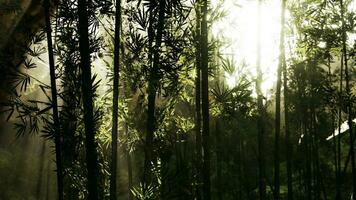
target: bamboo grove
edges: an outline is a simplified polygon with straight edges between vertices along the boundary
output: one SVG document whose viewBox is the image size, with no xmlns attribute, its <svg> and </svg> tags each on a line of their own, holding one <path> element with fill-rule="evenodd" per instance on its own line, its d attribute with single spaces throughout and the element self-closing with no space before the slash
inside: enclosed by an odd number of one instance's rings
<svg viewBox="0 0 356 200">
<path fill-rule="evenodd" d="M 0 18 L 12 19 L 21 15 L 10 36 L 0 31 L 5 41 L 0 42 L 1 133 L 15 135 L 17 141 L 36 139 L 40 153 L 24 158 L 29 145 L 24 141 L 14 153 L 6 148 L 13 144 L 0 135 L 0 199 L 113 200 L 169 200 L 231 200 L 294 200 L 337 200 L 354 199 L 356 194 L 355 136 L 356 70 L 356 0 L 278 0 L 279 10 L 278 48 L 268 50 L 279 52 L 275 68 L 268 68 L 263 49 L 263 6 L 273 0 L 253 0 L 256 21 L 251 19 L 248 24 L 258 31 L 249 45 L 255 48 L 253 65 L 240 64 L 222 50 L 232 42 L 213 33 L 214 25 L 239 9 L 228 10 L 222 5 L 229 0 L 34 0 L 28 2 L 27 10 L 23 10 L 24 0 L 0 1 Z M 266 83 L 266 68 L 276 69 L 272 88 L 267 92 L 263 89 Z M 25 160 L 34 174 L 31 179 L 23 174 Z M 243 8 L 247 1 L 235 0 L 234 6 Z M 232 86 L 227 83 L 226 76 L 236 75 Z M 42 62 L 46 67 L 38 70 Z"/>
</svg>

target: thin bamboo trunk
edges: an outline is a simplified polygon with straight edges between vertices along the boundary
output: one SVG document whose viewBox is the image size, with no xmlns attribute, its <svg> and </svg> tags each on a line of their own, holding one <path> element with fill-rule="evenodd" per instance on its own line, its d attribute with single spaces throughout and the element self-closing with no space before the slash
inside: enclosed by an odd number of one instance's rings
<svg viewBox="0 0 356 200">
<path fill-rule="evenodd" d="M 111 148 L 112 152 L 111 159 L 110 190 L 110 200 L 117 200 L 117 179 L 118 175 L 117 171 L 118 161 L 118 157 L 117 153 L 118 149 L 118 113 L 119 91 L 119 83 L 120 75 L 119 77 L 120 65 L 120 46 L 121 42 L 120 38 L 121 32 L 121 0 L 116 0 L 115 24 L 114 53 L 114 61 L 113 84 L 113 102 L 112 125 L 112 141 Z"/>
<path fill-rule="evenodd" d="M 158 89 L 159 81 L 159 74 L 158 76 L 160 62 L 159 55 L 159 50 L 161 47 L 164 26 L 165 16 L 166 0 L 159 0 L 159 12 L 155 45 L 156 45 L 154 49 L 153 56 L 152 69 L 149 76 L 148 91 L 148 98 L 147 121 L 147 131 L 145 145 L 145 152 L 144 171 L 144 175 L 143 179 L 144 185 L 145 190 L 148 185 L 147 185 L 151 180 L 150 169 L 151 163 L 153 160 L 153 144 L 154 134 L 156 126 L 155 110 L 156 98 L 156 94 Z M 151 12 L 150 18 L 151 24 L 149 29 L 149 35 L 153 34 L 152 26 L 153 20 Z"/>
<path fill-rule="evenodd" d="M 196 186 L 195 190 L 197 200 L 201 200 L 202 198 L 201 192 L 202 176 L 201 172 L 202 170 L 202 149 L 201 122 L 202 118 L 201 113 L 201 50 L 200 46 L 201 38 L 201 4 L 200 0 L 197 0 L 196 5 L 196 41 L 196 67 L 195 90 L 195 112 L 196 116 L 195 120 L 196 140 L 196 176 Z"/>
<path fill-rule="evenodd" d="M 87 0 L 78 0 L 78 8 L 79 22 L 78 26 L 79 36 L 80 61 L 82 73 L 82 93 L 84 112 L 85 139 L 86 151 L 87 177 L 87 181 L 88 199 L 93 200 L 99 200 L 99 184 L 98 182 L 99 174 L 98 157 L 96 147 L 95 137 L 94 104 L 93 92 L 92 84 L 91 69 L 90 48 L 88 30 L 89 26 L 88 17 L 88 4 Z"/>
<path fill-rule="evenodd" d="M 46 27 L 47 37 L 48 53 L 49 59 L 50 75 L 52 102 L 53 115 L 54 137 L 55 148 L 57 175 L 57 181 L 58 199 L 63 200 L 64 196 L 63 187 L 63 177 L 62 156 L 61 139 L 60 130 L 58 108 L 57 96 L 56 79 L 55 68 L 53 48 L 52 41 L 52 33 L 50 18 L 50 0 L 45 0 L 45 9 Z"/>
<path fill-rule="evenodd" d="M 202 122 L 203 120 L 202 127 L 202 133 L 203 159 L 203 175 L 202 173 L 203 179 L 203 194 L 204 200 L 211 200 L 211 196 L 210 165 L 210 155 L 209 132 L 209 93 L 208 78 L 209 80 L 208 69 L 209 62 L 208 59 L 208 25 L 207 21 L 208 5 L 208 0 L 202 0 L 202 7 L 201 14 L 202 12 L 201 35 L 201 58 L 202 58 L 201 62 L 202 84 Z"/>
</svg>

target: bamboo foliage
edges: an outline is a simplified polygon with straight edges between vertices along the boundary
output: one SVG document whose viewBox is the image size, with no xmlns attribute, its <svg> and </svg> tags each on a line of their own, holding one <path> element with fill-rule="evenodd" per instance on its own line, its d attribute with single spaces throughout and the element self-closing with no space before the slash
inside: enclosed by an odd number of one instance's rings
<svg viewBox="0 0 356 200">
<path fill-rule="evenodd" d="M 5 148 L 6 138 L 0 144 L 0 180 L 0 188 L 10 185 L 0 195 L 0 199 L 30 198 L 43 199 L 55 196 L 59 199 L 83 200 L 118 199 L 195 199 L 199 200 L 228 199 L 269 199 L 347 199 L 355 193 L 354 122 L 354 88 L 355 78 L 354 74 L 355 46 L 352 41 L 356 20 L 351 1 L 304 0 L 300 1 L 261 1 L 238 2 L 231 0 L 212 1 L 206 0 L 131 0 L 127 1 L 72 0 L 52 1 L 46 0 L 43 8 L 31 5 L 19 21 L 19 25 L 0 53 L 1 89 L 9 92 L 1 105 L 1 111 L 8 122 L 12 122 L 18 138 L 27 137 L 22 149 L 31 150 L 28 136 L 42 136 L 53 143 L 53 157 L 47 157 L 44 144 L 37 154 L 11 152 Z M 278 3 L 278 26 L 265 23 L 275 15 L 264 12 Z M 11 161 L 12 156 L 17 158 L 15 164 L 29 163 L 25 160 L 40 164 L 16 169 Z M 36 22 L 27 17 L 32 15 L 38 17 L 35 7 L 44 15 Z M 266 47 L 266 35 L 278 45 Z M 276 60 L 276 71 L 272 69 L 267 59 Z M 275 79 L 268 83 L 270 71 L 275 71 Z M 10 8 L 5 8 L 7 15 L 15 15 Z M 269 28 L 279 33 L 269 37 Z M 273 56 L 273 52 L 279 52 L 278 58 L 267 58 Z M 49 73 L 37 75 L 37 71 L 45 70 Z M 243 27 L 246 20 L 250 28 Z M 16 178 L 11 178 L 9 174 L 16 174 Z M 49 168 L 55 166 L 55 173 Z M 50 180 L 56 174 L 56 181 Z M 235 28 L 236 32 L 226 33 Z M 28 183 L 37 184 L 32 188 Z"/>
</svg>

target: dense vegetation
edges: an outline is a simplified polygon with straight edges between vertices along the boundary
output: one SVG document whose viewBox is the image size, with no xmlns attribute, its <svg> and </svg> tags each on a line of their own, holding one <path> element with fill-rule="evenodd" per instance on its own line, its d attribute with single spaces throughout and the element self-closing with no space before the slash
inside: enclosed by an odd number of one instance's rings
<svg viewBox="0 0 356 200">
<path fill-rule="evenodd" d="M 25 14 L 15 30 L 14 37 L 9 37 L 0 45 L 1 93 L 1 111 L 5 120 L 1 122 L 8 132 L 16 136 L 18 145 L 12 149 L 13 142 L 0 136 L 0 199 L 8 200 L 25 199 L 111 200 L 124 199 L 177 199 L 216 200 L 275 199 L 338 200 L 353 199 L 356 194 L 355 135 L 356 90 L 355 86 L 356 34 L 356 16 L 352 0 L 280 0 L 279 27 L 279 48 L 270 51 L 278 51 L 279 56 L 272 88 L 267 93 L 263 88 L 265 81 L 263 52 L 261 7 L 273 0 L 256 0 L 257 21 L 251 21 L 250 26 L 257 26 L 258 33 L 250 45 L 256 47 L 254 66 L 236 62 L 233 57 L 222 50 L 232 42 L 212 33 L 213 26 L 233 12 L 222 5 L 228 1 L 191 0 L 43 0 L 38 12 L 43 12 L 43 17 L 34 24 L 30 14 Z M 21 1 L 0 1 L 0 18 L 21 13 Z M 26 153 L 30 145 L 39 147 L 36 156 Z M 26 185 L 26 190 L 20 190 L 16 185 Z M 235 1 L 242 8 L 246 1 Z M 234 75 L 233 84 L 226 78 Z"/>
</svg>

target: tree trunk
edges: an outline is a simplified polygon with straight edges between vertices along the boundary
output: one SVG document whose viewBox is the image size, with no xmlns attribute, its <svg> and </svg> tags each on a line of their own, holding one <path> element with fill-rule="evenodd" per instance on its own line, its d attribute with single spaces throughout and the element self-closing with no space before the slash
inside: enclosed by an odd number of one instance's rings
<svg viewBox="0 0 356 200">
<path fill-rule="evenodd" d="M 201 200 L 202 198 L 201 193 L 202 173 L 201 175 L 202 165 L 202 151 L 201 120 L 202 116 L 201 115 L 201 50 L 200 46 L 201 38 L 201 4 L 200 0 L 197 0 L 195 10 L 196 8 L 196 67 L 195 90 L 195 108 L 196 116 L 195 120 L 196 138 L 196 173 L 196 196 L 197 200 Z"/>
<path fill-rule="evenodd" d="M 98 157 L 96 149 L 95 134 L 94 108 L 94 104 L 91 71 L 90 48 L 89 42 L 88 27 L 89 27 L 88 20 L 88 4 L 87 0 L 78 0 L 78 4 L 79 24 L 78 23 L 79 39 L 80 59 L 82 74 L 82 93 L 84 112 L 85 138 L 86 151 L 87 173 L 87 181 L 88 199 L 93 200 L 98 200 L 99 198 L 98 190 L 99 188 L 98 182 L 99 174 Z"/>
<path fill-rule="evenodd" d="M 61 141 L 58 108 L 57 95 L 56 80 L 55 67 L 53 49 L 52 40 L 52 36 L 51 31 L 52 33 L 50 18 L 50 0 L 45 0 L 45 11 L 47 39 L 48 51 L 49 59 L 51 90 L 52 100 L 53 116 L 54 136 L 56 163 L 57 181 L 58 199 L 63 200 L 63 177 L 62 158 Z"/>
<path fill-rule="evenodd" d="M 159 66 L 160 62 L 159 57 L 159 50 L 161 46 L 164 26 L 165 11 L 166 5 L 166 0 L 159 0 L 159 12 L 157 28 L 156 43 L 155 42 L 156 47 L 152 49 L 154 49 L 152 66 L 149 79 L 148 88 L 148 98 L 147 121 L 147 132 L 145 144 L 145 150 L 144 173 L 144 178 L 143 176 L 144 187 L 145 189 L 151 181 L 151 176 L 149 171 L 150 169 L 151 163 L 153 160 L 153 144 L 154 134 L 156 127 L 155 107 L 156 101 L 156 95 L 159 85 Z M 151 25 L 152 27 L 152 12 L 151 14 Z M 149 31 L 153 33 L 153 30 Z"/>
<path fill-rule="evenodd" d="M 259 192 L 260 200 L 265 200 L 266 198 L 266 192 L 265 171 L 265 160 L 264 149 L 265 143 L 264 139 L 265 135 L 265 128 L 264 119 L 265 115 L 263 101 L 263 95 L 261 89 L 262 80 L 261 61 L 261 33 L 260 29 L 261 25 L 261 8 L 262 0 L 259 0 L 258 5 L 257 39 L 257 45 L 256 68 L 257 73 L 256 84 L 257 101 L 258 111 L 258 117 L 257 121 L 258 137 L 258 151 L 259 185 Z"/>
<path fill-rule="evenodd" d="M 113 102 L 112 125 L 112 143 L 111 147 L 112 153 L 111 163 L 110 186 L 110 200 L 117 200 L 117 180 L 118 172 L 117 174 L 118 157 L 117 153 L 118 147 L 118 111 L 119 91 L 119 87 L 120 55 L 120 47 L 121 39 L 120 41 L 121 25 L 121 0 L 116 0 L 115 24 L 114 53 L 114 57 L 113 92 Z"/>
<path fill-rule="evenodd" d="M 203 156 L 204 154 L 203 161 L 203 194 L 204 200 L 211 200 L 210 177 L 210 156 L 209 133 L 209 97 L 208 74 L 208 63 L 209 65 L 208 56 L 208 29 L 207 20 L 208 4 L 208 0 L 204 0 L 202 3 L 202 8 L 201 13 L 202 13 L 201 36 L 201 58 L 202 58 L 201 62 L 202 84 L 202 118 L 203 124 L 202 136 Z"/>
</svg>

